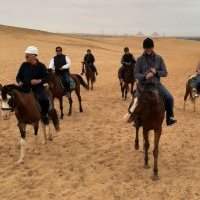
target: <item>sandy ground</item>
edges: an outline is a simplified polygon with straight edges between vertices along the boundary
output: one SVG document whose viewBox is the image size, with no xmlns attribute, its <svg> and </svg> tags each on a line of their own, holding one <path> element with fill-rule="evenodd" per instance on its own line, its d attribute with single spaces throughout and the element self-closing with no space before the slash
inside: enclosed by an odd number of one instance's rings
<svg viewBox="0 0 200 200">
<path fill-rule="evenodd" d="M 143 169 L 143 152 L 134 150 L 133 142 L 135 130 L 130 125 L 123 122 L 122 117 L 126 112 L 130 99 L 125 102 L 121 100 L 117 72 L 123 46 L 129 46 L 137 57 L 142 53 L 141 44 L 142 39 L 134 38 L 115 38 L 67 36 L 4 27 L 0 27 L 0 42 L 1 46 L 0 63 L 0 83 L 13 83 L 18 66 L 24 59 L 24 50 L 27 45 L 37 45 L 40 50 L 40 60 L 47 64 L 54 53 L 55 46 L 62 45 L 66 53 L 70 55 L 73 63 L 72 72 L 80 73 L 80 62 L 84 52 L 88 47 L 94 49 L 100 74 L 93 92 L 82 90 L 84 113 L 79 114 L 77 101 L 74 96 L 74 107 L 72 117 L 65 117 L 61 124 L 61 131 L 54 140 L 46 145 L 42 145 L 42 135 L 40 130 L 40 154 L 36 155 L 33 151 L 34 137 L 29 127 L 27 137 L 27 153 L 24 165 L 16 166 L 15 162 L 20 154 L 17 145 L 19 141 L 19 132 L 16 125 L 16 120 L 14 116 L 8 121 L 0 120 L 0 200 L 7 200 L 87 200 L 196 200 L 200 199 L 200 153 L 199 137 L 200 131 L 199 118 L 199 112 L 193 114 L 191 103 L 188 102 L 187 112 L 183 112 L 183 96 L 185 88 L 185 83 L 187 76 L 193 73 L 196 64 L 200 56 L 200 42 L 171 39 L 160 39 L 156 41 L 156 50 L 165 58 L 169 72 L 169 77 L 164 81 L 175 97 L 175 112 L 179 123 L 175 127 L 167 128 L 164 124 L 164 129 L 160 145 L 159 166 L 161 180 L 153 183 L 150 177 L 153 171 Z M 150 163 L 152 167 L 152 138 L 151 136 Z M 65 101 L 65 115 L 69 106 Z M 140 136 L 140 146 L 142 146 L 142 141 Z"/>
</svg>

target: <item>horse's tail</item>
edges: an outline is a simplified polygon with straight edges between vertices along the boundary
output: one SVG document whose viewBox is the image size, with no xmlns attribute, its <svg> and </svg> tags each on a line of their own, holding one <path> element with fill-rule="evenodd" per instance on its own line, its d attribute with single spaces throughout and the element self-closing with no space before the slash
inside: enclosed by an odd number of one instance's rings
<svg viewBox="0 0 200 200">
<path fill-rule="evenodd" d="M 56 131 L 59 131 L 60 129 L 60 125 L 59 120 L 56 109 L 53 108 L 50 112 L 49 114 L 51 118 Z"/>
<path fill-rule="evenodd" d="M 85 89 L 89 90 L 89 86 L 88 85 L 80 75 L 76 74 L 75 75 L 80 82 L 80 83 Z"/>
</svg>

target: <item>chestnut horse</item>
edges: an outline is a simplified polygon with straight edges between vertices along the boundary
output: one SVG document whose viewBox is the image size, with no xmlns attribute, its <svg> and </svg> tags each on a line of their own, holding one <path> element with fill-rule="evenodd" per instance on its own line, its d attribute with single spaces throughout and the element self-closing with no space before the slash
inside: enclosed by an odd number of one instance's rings
<svg viewBox="0 0 200 200">
<path fill-rule="evenodd" d="M 164 119 L 165 113 L 164 99 L 161 97 L 157 88 L 156 85 L 152 84 L 145 84 L 144 88 L 143 88 L 139 97 L 134 97 L 137 98 L 138 98 L 137 105 L 134 111 L 133 112 L 132 105 L 133 107 L 135 100 L 133 96 L 133 100 L 129 107 L 129 111 L 130 115 L 128 121 L 129 123 L 135 121 L 136 132 L 135 145 L 135 149 L 138 150 L 139 148 L 139 137 L 138 139 L 139 128 L 141 127 L 143 128 L 144 148 L 144 167 L 148 169 L 148 150 L 150 145 L 149 144 L 149 132 L 150 130 L 154 130 L 154 152 L 153 150 L 154 159 L 153 180 L 157 180 L 159 178 L 158 175 L 158 154 L 159 142 L 162 131 L 162 124 Z"/>
<path fill-rule="evenodd" d="M 21 136 L 20 145 L 20 157 L 17 163 L 21 163 L 24 161 L 25 153 L 26 126 L 28 125 L 28 124 L 33 126 L 34 130 L 35 138 L 35 150 L 37 150 L 37 138 L 39 126 L 39 123 L 41 119 L 40 107 L 38 102 L 32 92 L 26 93 L 22 92 L 20 88 L 13 84 L 9 84 L 11 85 L 6 85 L 1 88 L 1 106 L 3 119 L 5 120 L 9 119 L 9 112 L 14 111 L 18 122 L 18 127 L 20 131 Z M 49 112 L 49 116 L 50 120 L 52 120 L 55 130 L 58 131 L 59 129 L 59 122 L 56 110 L 54 109 L 53 102 L 54 101 L 50 100 L 51 108 Z M 46 125 L 43 124 L 44 142 L 45 144 L 46 142 Z M 50 135 L 49 139 L 52 139 L 52 135 Z M 52 133 L 50 131 L 49 134 L 50 134 Z"/>
<path fill-rule="evenodd" d="M 60 77 L 53 72 L 49 70 L 48 75 L 48 81 L 50 89 L 53 95 L 53 99 L 57 98 L 59 101 L 61 114 L 61 118 L 62 120 L 64 116 L 63 107 L 63 97 L 65 96 L 65 92 L 64 87 L 60 78 Z M 79 104 L 79 108 L 80 112 L 83 112 L 82 103 L 82 99 L 80 93 L 80 86 L 81 84 L 84 88 L 88 89 L 88 86 L 81 76 L 77 74 L 70 74 L 71 77 L 74 82 L 74 87 L 73 89 L 72 87 L 70 92 L 71 94 L 74 90 L 78 98 Z M 72 113 L 72 103 L 73 103 L 71 95 L 67 97 L 70 105 L 68 113 L 69 117 Z"/>
</svg>

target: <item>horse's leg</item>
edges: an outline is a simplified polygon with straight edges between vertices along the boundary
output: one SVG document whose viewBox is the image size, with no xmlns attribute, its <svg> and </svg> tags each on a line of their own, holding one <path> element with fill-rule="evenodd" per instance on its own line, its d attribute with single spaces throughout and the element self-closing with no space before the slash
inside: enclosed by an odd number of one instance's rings
<svg viewBox="0 0 200 200">
<path fill-rule="evenodd" d="M 20 145 L 20 157 L 18 161 L 17 160 L 17 164 L 20 164 L 24 162 L 25 152 L 25 148 L 26 140 L 25 142 L 26 134 L 26 125 L 22 123 L 19 123 L 18 125 L 20 132 L 21 136 Z"/>
<path fill-rule="evenodd" d="M 186 102 L 188 97 L 190 93 L 190 89 L 188 85 L 186 85 L 186 89 L 184 97 L 184 111 L 186 108 Z"/>
<path fill-rule="evenodd" d="M 91 90 L 95 89 L 94 88 L 93 86 L 94 82 L 91 78 Z"/>
<path fill-rule="evenodd" d="M 160 129 L 159 131 L 155 131 L 154 136 L 154 151 L 153 149 L 154 163 L 153 175 L 152 179 L 154 180 L 158 180 L 159 179 L 158 172 L 158 163 L 157 165 L 158 161 L 159 146 L 159 142 L 161 134 L 162 131 Z"/>
<path fill-rule="evenodd" d="M 78 98 L 79 104 L 79 108 L 80 112 L 83 112 L 82 103 L 82 99 L 80 93 L 80 88 L 77 88 L 79 89 L 75 89 L 77 90 L 75 91 Z"/>
<path fill-rule="evenodd" d="M 125 83 L 125 101 L 127 99 L 128 89 L 128 85 L 129 84 Z"/>
<path fill-rule="evenodd" d="M 38 132 L 39 126 L 39 122 L 36 122 L 36 124 L 35 122 L 33 126 L 34 128 L 35 142 L 35 148 L 34 149 L 35 153 L 38 153 Z"/>
<path fill-rule="evenodd" d="M 135 149 L 138 150 L 139 150 L 139 127 L 136 127 L 136 132 L 135 145 Z"/>
<path fill-rule="evenodd" d="M 73 101 L 71 95 L 71 93 L 69 97 L 68 96 L 69 105 L 70 105 L 69 109 L 68 116 L 71 116 L 72 112 L 72 107 Z"/>
<path fill-rule="evenodd" d="M 148 131 L 144 130 L 143 131 L 144 145 L 144 168 L 148 169 L 149 168 L 148 161 L 148 154 L 149 144 Z"/>
<path fill-rule="evenodd" d="M 196 112 L 196 99 L 194 99 L 193 102 L 193 111 Z"/>
<path fill-rule="evenodd" d="M 132 81 L 131 84 L 131 96 L 133 93 L 134 83 Z"/>
<path fill-rule="evenodd" d="M 43 144 L 46 144 L 47 142 L 46 128 L 46 126 L 43 122 L 42 124 L 43 132 L 44 139 Z"/>
<path fill-rule="evenodd" d="M 59 100 L 60 108 L 61 114 L 61 118 L 62 120 L 64 116 L 63 107 L 63 98 L 62 96 Z"/>
</svg>

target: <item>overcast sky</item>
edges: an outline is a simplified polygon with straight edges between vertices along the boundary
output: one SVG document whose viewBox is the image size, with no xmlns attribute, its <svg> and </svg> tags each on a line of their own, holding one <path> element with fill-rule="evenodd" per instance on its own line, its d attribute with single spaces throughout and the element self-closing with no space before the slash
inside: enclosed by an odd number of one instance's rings
<svg viewBox="0 0 200 200">
<path fill-rule="evenodd" d="M 140 31 L 149 34 L 155 31 L 161 34 L 172 35 L 183 35 L 200 36 L 200 0 L 106 0 L 108 1 L 102 0 L 0 0 L 0 24 L 12 25 L 46 30 L 55 32 L 78 33 L 94 33 L 117 34 L 129 34 L 136 33 Z"/>
</svg>

